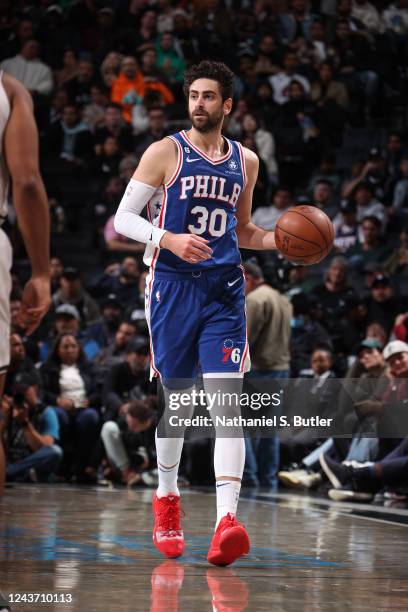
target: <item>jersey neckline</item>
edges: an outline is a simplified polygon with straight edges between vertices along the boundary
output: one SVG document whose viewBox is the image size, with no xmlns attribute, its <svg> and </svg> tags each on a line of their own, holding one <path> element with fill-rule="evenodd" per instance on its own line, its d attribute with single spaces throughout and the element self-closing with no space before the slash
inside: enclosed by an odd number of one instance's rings
<svg viewBox="0 0 408 612">
<path fill-rule="evenodd" d="M 183 138 L 190 147 L 197 153 L 202 156 L 205 160 L 214 165 L 217 165 L 226 161 L 231 156 L 232 152 L 232 148 L 231 143 L 227 138 L 223 137 L 226 141 L 228 145 L 228 150 L 226 154 L 222 158 L 215 160 L 207 155 L 198 147 L 191 141 L 184 129 L 180 133 Z"/>
</svg>

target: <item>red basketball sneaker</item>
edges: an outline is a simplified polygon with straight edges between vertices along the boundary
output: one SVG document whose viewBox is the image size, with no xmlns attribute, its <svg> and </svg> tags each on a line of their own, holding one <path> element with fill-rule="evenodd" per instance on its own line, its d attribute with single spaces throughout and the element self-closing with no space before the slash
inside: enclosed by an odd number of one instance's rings
<svg viewBox="0 0 408 612">
<path fill-rule="evenodd" d="M 243 555 L 248 554 L 250 547 L 250 540 L 243 524 L 238 522 L 234 515 L 229 513 L 222 518 L 214 534 L 207 557 L 207 560 L 214 565 L 227 566 Z"/>
<path fill-rule="evenodd" d="M 180 557 L 184 551 L 184 536 L 180 524 L 180 497 L 172 494 L 159 498 L 155 494 L 153 498 L 153 510 L 154 516 L 153 541 L 156 547 L 161 553 L 170 558 Z"/>
</svg>

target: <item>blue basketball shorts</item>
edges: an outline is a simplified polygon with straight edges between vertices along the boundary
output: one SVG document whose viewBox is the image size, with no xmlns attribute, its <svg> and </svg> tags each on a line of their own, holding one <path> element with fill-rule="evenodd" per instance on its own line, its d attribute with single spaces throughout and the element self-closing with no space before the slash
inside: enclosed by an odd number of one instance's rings
<svg viewBox="0 0 408 612">
<path fill-rule="evenodd" d="M 200 371 L 204 374 L 219 373 L 235 373 L 248 371 L 250 367 L 246 325 L 245 299 L 243 270 L 241 266 L 225 266 L 220 268 L 191 272 L 172 272 L 150 271 L 146 281 L 146 314 L 150 332 L 151 350 L 151 369 L 155 376 L 160 376 L 163 382 L 169 379 L 195 379 Z"/>
</svg>

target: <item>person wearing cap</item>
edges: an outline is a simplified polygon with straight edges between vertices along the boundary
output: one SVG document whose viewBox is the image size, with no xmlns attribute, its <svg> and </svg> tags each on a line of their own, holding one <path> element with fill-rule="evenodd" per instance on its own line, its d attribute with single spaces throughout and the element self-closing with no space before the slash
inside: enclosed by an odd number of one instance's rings
<svg viewBox="0 0 408 612">
<path fill-rule="evenodd" d="M 89 326 L 85 332 L 85 338 L 94 340 L 102 350 L 108 347 L 114 342 L 116 333 L 120 324 L 123 309 L 123 305 L 116 294 L 112 293 L 106 296 L 102 302 L 102 318 L 91 326 Z"/>
<path fill-rule="evenodd" d="M 61 461 L 63 454 L 62 450 L 58 444 L 60 435 L 57 415 L 53 409 L 42 402 L 39 394 L 38 377 L 28 373 L 22 373 L 15 377 L 13 388 L 13 398 L 5 397 L 3 401 L 3 410 L 6 414 L 6 421 L 3 426 L 6 434 L 7 448 L 6 480 L 10 481 L 39 480 L 47 482 L 56 471 Z"/>
<path fill-rule="evenodd" d="M 367 301 L 368 318 L 368 322 L 378 322 L 382 324 L 389 334 L 393 327 L 396 316 L 400 313 L 405 311 L 404 304 L 406 300 L 396 295 L 396 290 L 390 277 L 384 274 L 380 274 L 375 277 L 371 285 L 371 291 L 370 296 Z"/>
<path fill-rule="evenodd" d="M 79 313 L 82 322 L 85 327 L 97 321 L 100 317 L 100 310 L 97 303 L 83 287 L 78 268 L 70 266 L 65 268 L 60 278 L 60 287 L 52 296 L 53 303 L 55 308 L 63 304 L 75 306 Z"/>
<path fill-rule="evenodd" d="M 344 253 L 356 244 L 358 239 L 358 228 L 356 207 L 355 203 L 349 200 L 343 200 L 340 204 L 340 212 L 338 213 L 333 221 L 333 226 L 335 234 L 334 245 L 335 250 L 339 252 Z"/>
<path fill-rule="evenodd" d="M 336 462 L 325 456 L 323 457 L 322 466 L 333 487 L 329 492 L 329 497 L 336 501 L 371 501 L 375 493 L 385 487 L 392 489 L 408 484 L 408 436 L 401 439 L 395 438 L 381 439 L 380 442 L 386 443 L 392 450 L 386 453 L 379 451 L 379 460 L 363 465 L 344 465 Z M 386 422 L 387 417 L 394 418 L 397 414 L 401 421 L 396 423 L 396 430 L 402 434 L 406 432 L 406 399 L 408 395 L 408 344 L 397 340 L 388 343 L 383 351 L 383 356 L 389 368 L 392 378 L 380 399 L 371 399 L 360 403 L 359 410 L 365 416 L 373 416 L 381 422 Z"/>
</svg>

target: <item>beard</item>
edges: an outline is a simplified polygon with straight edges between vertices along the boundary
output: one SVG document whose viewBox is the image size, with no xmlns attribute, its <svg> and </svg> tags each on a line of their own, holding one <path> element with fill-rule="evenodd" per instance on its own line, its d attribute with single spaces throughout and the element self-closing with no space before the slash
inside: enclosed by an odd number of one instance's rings
<svg viewBox="0 0 408 612">
<path fill-rule="evenodd" d="M 224 116 L 223 110 L 218 113 L 219 114 L 214 113 L 210 116 L 208 113 L 204 113 L 205 116 L 202 115 L 198 117 L 190 113 L 189 117 L 191 121 L 194 128 L 201 133 L 208 133 L 217 130 L 223 122 Z"/>
</svg>

